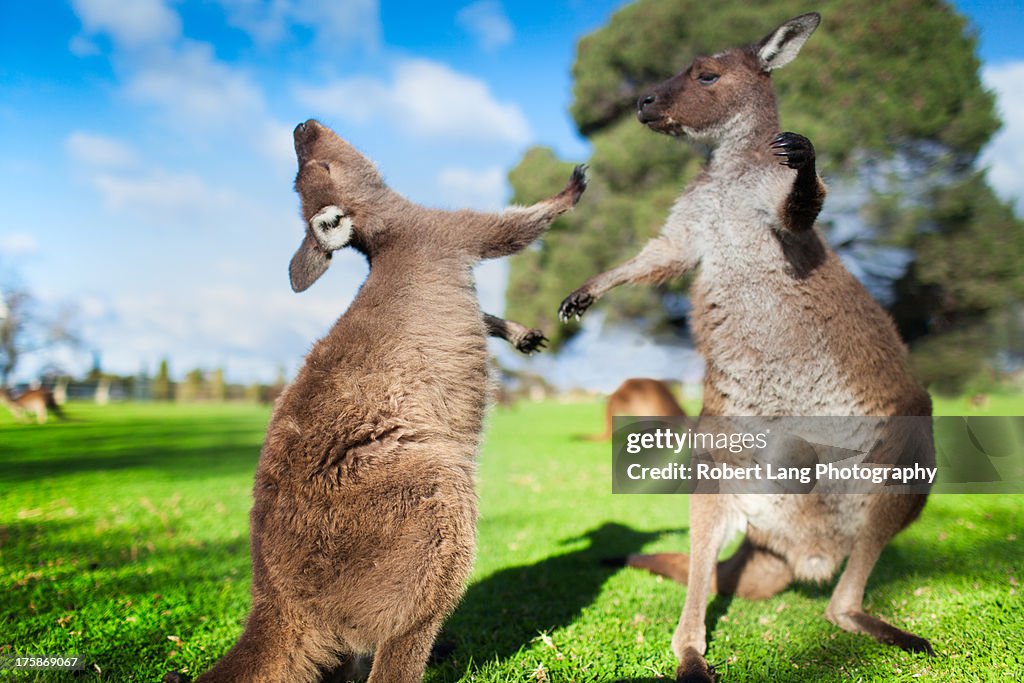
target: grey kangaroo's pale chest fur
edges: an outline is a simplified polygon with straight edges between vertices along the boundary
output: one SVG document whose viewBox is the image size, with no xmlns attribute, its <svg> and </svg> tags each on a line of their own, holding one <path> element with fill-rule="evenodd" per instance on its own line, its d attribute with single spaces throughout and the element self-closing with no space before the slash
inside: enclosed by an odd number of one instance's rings
<svg viewBox="0 0 1024 683">
<path fill-rule="evenodd" d="M 580 317 L 595 301 L 619 284 L 664 281 L 691 273 L 692 330 L 706 364 L 702 416 L 849 416 L 832 443 L 864 453 L 874 462 L 890 464 L 907 455 L 926 468 L 935 463 L 929 421 L 920 419 L 909 432 L 895 431 L 896 420 L 879 420 L 863 430 L 855 424 L 859 416 L 931 416 L 930 398 L 910 375 L 904 347 L 890 318 L 833 254 L 814 224 L 825 198 L 825 187 L 817 176 L 813 143 L 797 133 L 781 133 L 770 73 L 794 59 L 821 19 L 812 13 L 787 21 L 757 43 L 696 59 L 689 67 L 638 99 L 637 118 L 654 131 L 702 139 L 713 146 L 712 160 L 676 201 L 661 231 L 633 259 L 589 279 L 562 302 L 561 318 Z M 887 540 L 915 519 L 926 501 L 923 492 L 852 494 L 831 490 L 826 494 L 696 495 L 690 497 L 691 554 L 630 555 L 626 563 L 680 580 L 690 586 L 672 645 L 679 660 L 677 680 L 706 683 L 714 679 L 705 658 L 707 596 L 712 590 L 760 600 L 781 591 L 795 578 L 826 580 L 849 558 L 825 614 L 840 627 L 910 651 L 931 653 L 931 644 L 862 611 L 864 585 Z M 744 543 L 730 559 L 716 562 L 722 544 L 736 531 L 746 531 Z"/>
<path fill-rule="evenodd" d="M 880 407 L 874 397 L 863 396 L 850 383 L 851 370 L 831 350 L 848 342 L 897 349 L 902 345 L 890 325 L 874 326 L 878 315 L 859 321 L 860 309 L 875 306 L 814 229 L 800 235 L 786 234 L 775 209 L 792 184 L 796 172 L 777 164 L 708 170 L 680 199 L 665 227 L 665 234 L 687 246 L 697 267 L 691 293 L 694 304 L 693 327 L 698 347 L 709 367 L 707 389 L 722 402 L 713 410 L 724 415 L 873 415 Z M 819 300 L 838 288 L 854 298 L 834 301 L 823 309 Z M 857 329 L 865 324 L 874 328 L 858 334 Z M 891 370 L 905 372 L 896 362 Z"/>
</svg>

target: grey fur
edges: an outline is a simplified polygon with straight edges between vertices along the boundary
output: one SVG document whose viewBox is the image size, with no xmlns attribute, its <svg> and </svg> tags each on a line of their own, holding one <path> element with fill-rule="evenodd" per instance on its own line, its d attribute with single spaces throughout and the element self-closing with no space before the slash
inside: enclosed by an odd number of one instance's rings
<svg viewBox="0 0 1024 683">
<path fill-rule="evenodd" d="M 781 133 L 769 71 L 792 58 L 819 23 L 816 13 L 788 21 L 756 44 L 697 59 L 688 68 L 638 100 L 638 118 L 655 131 L 705 140 L 715 147 L 710 163 L 677 200 L 660 234 L 625 264 L 593 277 L 563 301 L 560 317 L 578 316 L 613 287 L 628 282 L 659 282 L 692 272 L 693 328 L 699 350 L 706 360 L 703 416 L 786 415 L 931 416 L 931 400 L 909 373 L 905 350 L 889 317 L 843 266 L 813 226 L 826 192 L 815 170 L 813 145 L 799 134 Z M 849 558 L 825 614 L 828 619 L 845 630 L 864 633 L 907 650 L 931 652 L 930 643 L 862 612 L 864 587 L 873 565 L 889 539 L 917 517 L 925 502 L 925 495 L 695 495 L 690 498 L 691 555 L 633 555 L 628 563 L 689 583 L 685 604 L 672 644 L 679 661 L 679 680 L 708 681 L 714 676 L 703 656 L 706 648 L 705 619 L 708 594 L 714 590 L 756 599 L 776 594 L 796 578 L 825 581 Z M 746 530 L 745 543 L 731 559 L 715 564 L 722 545 L 735 530 Z M 929 432 L 915 434 L 918 464 L 931 467 L 935 458 Z M 900 457 L 895 453 L 874 453 L 873 458 Z"/>
</svg>

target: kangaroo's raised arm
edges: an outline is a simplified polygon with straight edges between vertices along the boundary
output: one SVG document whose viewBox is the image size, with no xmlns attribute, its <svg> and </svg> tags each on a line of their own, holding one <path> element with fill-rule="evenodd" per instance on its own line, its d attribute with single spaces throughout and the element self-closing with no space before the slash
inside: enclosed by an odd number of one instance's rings
<svg viewBox="0 0 1024 683">
<path fill-rule="evenodd" d="M 546 347 L 548 340 L 541 330 L 527 327 L 517 322 L 501 318 L 484 312 L 484 322 L 489 336 L 505 340 L 522 353 L 529 355 Z"/>
<path fill-rule="evenodd" d="M 696 254 L 683 243 L 662 234 L 648 242 L 635 257 L 612 269 L 589 278 L 586 282 L 564 299 L 559 309 L 559 318 L 566 322 L 573 318 L 579 319 L 591 305 L 613 288 L 626 283 L 643 283 L 660 284 L 684 275 L 698 264 Z"/>
<path fill-rule="evenodd" d="M 586 165 L 578 165 L 574 169 L 566 186 L 558 194 L 528 206 L 511 206 L 498 213 L 482 213 L 470 211 L 456 212 L 465 239 L 472 249 L 477 249 L 481 259 L 488 259 L 506 256 L 519 252 L 542 235 L 556 218 L 575 207 L 587 186 Z"/>
<path fill-rule="evenodd" d="M 797 174 L 788 193 L 778 208 L 778 214 L 781 225 L 784 229 L 798 233 L 812 229 L 823 205 L 826 194 L 826 188 L 816 171 L 814 147 L 808 138 L 792 132 L 785 132 L 778 135 L 772 142 L 771 147 L 776 150 L 775 155 L 783 158 L 781 164 L 797 170 Z"/>
</svg>

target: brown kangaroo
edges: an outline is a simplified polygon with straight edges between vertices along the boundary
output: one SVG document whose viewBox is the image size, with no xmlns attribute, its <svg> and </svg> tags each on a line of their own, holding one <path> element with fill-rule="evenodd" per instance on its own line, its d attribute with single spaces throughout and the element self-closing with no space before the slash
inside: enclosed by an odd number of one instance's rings
<svg viewBox="0 0 1024 683">
<path fill-rule="evenodd" d="M 706 363 L 702 416 L 926 416 L 915 456 L 923 467 L 935 464 L 930 429 L 931 401 L 909 372 L 905 349 L 890 318 L 846 269 L 813 226 L 826 194 L 816 171 L 813 144 L 802 135 L 781 133 L 770 72 L 792 61 L 821 21 L 815 12 L 787 21 L 754 45 L 695 59 L 687 68 L 638 100 L 638 120 L 657 132 L 703 140 L 714 148 L 708 165 L 678 198 L 661 232 L 630 261 L 592 278 L 564 300 L 560 317 L 580 316 L 593 302 L 619 283 L 666 280 L 693 271 L 694 336 Z M 864 585 L 885 544 L 920 514 L 927 494 L 799 495 L 721 495 L 690 496 L 691 555 L 631 556 L 627 563 L 689 583 L 685 604 L 671 644 L 680 664 L 676 677 L 688 681 L 712 681 L 713 673 L 704 659 L 707 597 L 713 590 L 755 599 L 773 596 L 795 579 L 826 580 L 848 559 L 826 610 L 826 618 L 844 630 L 863 633 L 908 651 L 933 653 L 929 642 L 863 612 Z M 746 530 L 746 538 L 735 556 L 716 563 L 723 544 L 734 530 Z"/>
<path fill-rule="evenodd" d="M 6 389 L 0 389 L 0 400 L 10 411 L 15 419 L 20 421 L 26 419 L 29 413 L 34 414 L 39 424 L 46 424 L 48 411 L 60 419 L 66 419 L 50 391 L 44 388 L 30 389 L 15 397 Z"/>
<path fill-rule="evenodd" d="M 685 412 L 664 382 L 648 378 L 631 378 L 624 381 L 607 399 L 605 414 L 605 429 L 603 433 L 592 435 L 586 438 L 593 441 L 606 441 L 612 437 L 613 416 L 658 416 L 681 417 L 685 416 Z"/>
<path fill-rule="evenodd" d="M 387 187 L 372 164 L 331 130 L 311 119 L 294 130 L 299 169 L 296 183 L 308 232 L 290 264 L 291 284 L 297 292 L 306 289 L 326 270 L 334 250 L 350 245 L 368 257 L 371 272 L 352 303 L 325 338 L 314 345 L 297 376 L 277 401 L 255 476 L 254 503 L 251 514 L 252 608 L 239 641 L 199 682 L 308 682 L 360 655 L 374 653 L 370 683 L 408 683 L 421 680 L 439 625 L 460 599 L 473 560 L 477 503 L 474 481 L 482 423 L 489 398 L 487 332 L 520 341 L 524 328 L 481 313 L 470 268 L 479 260 L 513 254 L 539 237 L 556 217 L 575 206 L 586 186 L 583 167 L 577 167 L 563 192 L 529 207 L 512 207 L 499 214 L 433 210 L 414 205 Z"/>
</svg>

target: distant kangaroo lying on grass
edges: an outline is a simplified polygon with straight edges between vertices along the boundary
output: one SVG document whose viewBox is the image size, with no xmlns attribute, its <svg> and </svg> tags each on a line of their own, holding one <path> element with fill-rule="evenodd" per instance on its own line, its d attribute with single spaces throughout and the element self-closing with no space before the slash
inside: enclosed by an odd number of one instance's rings
<svg viewBox="0 0 1024 683">
<path fill-rule="evenodd" d="M 563 192 L 529 207 L 512 207 L 499 214 L 435 210 L 416 206 L 388 188 L 372 164 L 332 131 L 312 119 L 294 129 L 299 169 L 296 185 L 308 231 L 289 268 L 294 290 L 306 290 L 327 268 L 333 251 L 349 245 L 368 256 L 370 273 L 352 304 L 324 339 L 315 344 L 298 375 L 277 402 L 256 473 L 251 521 L 253 606 L 240 641 L 198 682 L 309 682 L 354 656 L 374 652 L 370 683 L 408 683 L 420 680 L 440 624 L 457 604 L 473 561 L 477 502 L 474 484 L 476 458 L 489 390 L 486 333 L 522 340 L 524 328 L 480 313 L 471 268 L 478 261 L 516 253 L 540 236 L 557 216 L 573 208 L 586 187 L 583 167 L 577 167 Z"/>
<path fill-rule="evenodd" d="M 561 303 L 560 317 L 578 316 L 613 287 L 628 282 L 660 282 L 697 269 L 692 286 L 694 336 L 706 363 L 703 416 L 924 416 L 930 426 L 931 399 L 910 375 L 903 346 L 890 318 L 843 266 L 813 226 L 826 194 L 816 172 L 813 146 L 804 136 L 780 132 L 770 72 L 792 60 L 821 21 L 813 12 L 787 21 L 754 45 L 697 58 L 691 65 L 638 100 L 638 119 L 655 131 L 703 140 L 715 146 L 710 163 L 677 200 L 659 236 L 651 240 L 636 257 L 587 281 Z M 929 643 L 862 611 L 865 584 L 885 544 L 920 514 L 927 494 L 801 495 L 719 495 L 690 496 L 691 555 L 631 556 L 627 562 L 690 584 L 672 647 L 680 662 L 677 678 L 688 681 L 709 681 L 714 676 L 703 657 L 706 648 L 705 617 L 709 591 L 733 593 L 752 599 L 767 598 L 784 589 L 794 578 L 822 581 L 831 577 L 845 558 L 849 558 L 827 608 L 826 617 L 844 630 L 863 633 L 909 651 L 933 653 Z M 746 538 L 734 557 L 716 564 L 719 550 L 733 531 L 746 529 Z M 916 444 L 918 462 L 925 467 L 935 464 L 929 425 Z"/>
<path fill-rule="evenodd" d="M 661 416 L 684 417 L 685 412 L 664 382 L 648 378 L 628 378 L 607 398 L 605 416 L 605 432 L 587 437 L 591 441 L 604 441 L 612 438 L 613 426 L 613 417 L 618 416 Z"/>
</svg>

